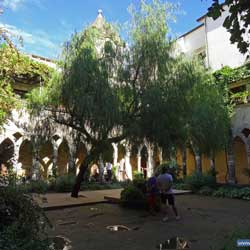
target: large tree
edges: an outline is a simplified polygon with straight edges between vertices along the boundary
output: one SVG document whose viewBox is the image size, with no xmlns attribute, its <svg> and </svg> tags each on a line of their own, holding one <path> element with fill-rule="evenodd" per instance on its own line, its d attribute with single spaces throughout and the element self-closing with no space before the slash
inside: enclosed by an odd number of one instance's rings
<svg viewBox="0 0 250 250">
<path fill-rule="evenodd" d="M 147 4 L 142 0 L 138 8 L 130 7 L 131 18 L 127 43 L 122 42 L 116 31 L 99 16 L 94 24 L 82 32 L 73 36 L 70 42 L 66 43 L 62 59 L 62 71 L 55 75 L 47 87 L 43 91 L 37 90 L 33 91 L 30 96 L 31 106 L 43 114 L 56 122 L 67 126 L 77 131 L 84 142 L 89 144 L 89 150 L 81 166 L 72 193 L 73 198 L 77 196 L 84 173 L 92 161 L 98 158 L 101 153 L 112 143 L 125 139 L 131 142 L 145 139 L 166 148 L 174 147 L 187 136 L 187 127 L 192 125 L 188 119 L 192 114 L 192 97 L 195 91 L 201 99 L 206 94 L 203 90 L 207 87 L 216 89 L 216 85 L 212 85 L 210 76 L 203 67 L 199 66 L 193 61 L 174 55 L 173 44 L 167 37 L 168 27 L 166 22 L 171 16 L 173 5 L 166 3 L 162 3 L 158 0 L 153 0 L 151 4 Z M 210 111 L 208 119 L 212 121 L 216 120 Z M 208 105 L 207 101 L 204 97 L 204 105 Z M 222 98 L 217 94 L 216 98 Z"/>
</svg>

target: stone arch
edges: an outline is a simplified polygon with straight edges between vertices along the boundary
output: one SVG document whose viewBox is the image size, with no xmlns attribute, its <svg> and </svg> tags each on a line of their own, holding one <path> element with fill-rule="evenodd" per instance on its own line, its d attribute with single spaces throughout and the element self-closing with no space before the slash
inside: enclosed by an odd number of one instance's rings
<svg viewBox="0 0 250 250">
<path fill-rule="evenodd" d="M 147 177 L 147 168 L 148 154 L 148 150 L 146 146 L 147 145 L 143 145 L 142 149 L 141 150 L 141 172 L 143 173 L 145 180 Z"/>
<path fill-rule="evenodd" d="M 249 184 L 249 177 L 247 177 L 244 173 L 245 169 L 246 169 L 250 168 L 248 166 L 247 157 L 246 146 L 243 140 L 238 136 L 234 138 L 233 143 L 233 147 L 235 159 L 235 171 L 236 179 L 239 184 Z"/>
<path fill-rule="evenodd" d="M 39 162 L 41 166 L 41 176 L 45 179 L 47 179 L 49 175 L 52 175 L 53 157 L 53 147 L 52 142 L 48 141 L 46 141 L 40 146 L 39 157 Z"/>
<path fill-rule="evenodd" d="M 68 170 L 69 154 L 70 151 L 69 150 L 68 142 L 64 139 L 63 140 L 59 146 L 58 149 L 58 156 L 57 161 L 58 171 L 58 175 L 63 175 L 67 174 Z"/>
<path fill-rule="evenodd" d="M 21 143 L 19 150 L 19 154 L 18 163 L 19 161 L 22 165 L 22 170 L 24 171 L 24 175 L 27 177 L 31 177 L 32 175 L 32 163 L 33 147 L 32 142 L 27 139 Z"/>
<path fill-rule="evenodd" d="M 0 145 L 0 160 L 5 164 L 8 166 L 11 165 L 11 160 L 13 159 L 14 155 L 14 142 L 9 138 L 7 138 L 3 140 Z"/>
</svg>

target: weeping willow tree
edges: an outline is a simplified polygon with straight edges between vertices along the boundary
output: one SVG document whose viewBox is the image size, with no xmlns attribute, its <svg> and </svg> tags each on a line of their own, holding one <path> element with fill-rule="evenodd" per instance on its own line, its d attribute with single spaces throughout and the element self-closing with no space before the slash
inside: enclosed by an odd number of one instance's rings
<svg viewBox="0 0 250 250">
<path fill-rule="evenodd" d="M 209 87 L 214 91 L 218 91 L 216 87 L 212 82 L 210 75 L 197 62 L 173 55 L 173 42 L 167 38 L 168 30 L 167 22 L 172 16 L 174 5 L 167 3 L 162 3 L 158 0 L 153 0 L 151 4 L 147 4 L 143 0 L 138 7 L 130 7 L 131 18 L 129 25 L 128 40 L 126 44 L 119 37 L 117 31 L 105 21 L 100 13 L 94 24 L 82 32 L 74 35 L 70 41 L 66 43 L 62 58 L 61 72 L 57 73 L 43 90 L 34 90 L 29 97 L 31 110 L 39 111 L 40 117 L 43 113 L 53 121 L 76 130 L 81 136 L 81 140 L 89 144 L 90 148 L 81 166 L 71 196 L 77 198 L 84 173 L 92 161 L 97 159 L 102 152 L 112 143 L 116 143 L 125 139 L 132 142 L 144 139 L 167 148 L 183 143 L 190 135 L 191 131 L 190 126 L 197 126 L 189 121 L 193 113 L 194 95 L 202 99 L 207 93 L 203 90 Z M 200 102 L 198 104 L 209 106 L 210 100 L 204 99 L 204 103 Z M 206 120 L 215 121 L 211 112 Z M 221 99 L 220 94 L 215 97 Z M 226 112 L 223 108 L 221 112 Z"/>
</svg>

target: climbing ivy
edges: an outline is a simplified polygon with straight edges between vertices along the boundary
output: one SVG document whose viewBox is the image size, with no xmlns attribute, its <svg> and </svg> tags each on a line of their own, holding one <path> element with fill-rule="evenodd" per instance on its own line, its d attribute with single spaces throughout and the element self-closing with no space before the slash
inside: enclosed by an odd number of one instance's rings
<svg viewBox="0 0 250 250">
<path fill-rule="evenodd" d="M 214 72 L 214 76 L 218 84 L 225 84 L 227 85 L 233 82 L 245 79 L 249 77 L 250 77 L 250 63 L 249 63 L 237 68 L 231 68 L 228 66 L 226 66 L 221 69 Z"/>
<path fill-rule="evenodd" d="M 33 60 L 17 51 L 16 48 L 9 46 L 5 44 L 0 44 L 0 128 L 13 108 L 20 107 L 21 103 L 19 102 L 17 96 L 13 93 L 13 88 L 15 88 L 15 84 L 21 83 L 30 84 L 28 85 L 41 83 L 46 84 L 49 80 L 52 74 L 53 69 L 44 64 L 33 61 Z"/>
<path fill-rule="evenodd" d="M 14 50 L 10 47 L 3 43 L 0 48 L 0 79 L 6 79 L 10 84 L 14 84 L 18 82 L 32 84 L 40 83 L 40 82 L 44 83 L 48 82 L 52 73 L 53 69 L 46 65 L 47 64 L 37 62 L 22 54 Z"/>
</svg>

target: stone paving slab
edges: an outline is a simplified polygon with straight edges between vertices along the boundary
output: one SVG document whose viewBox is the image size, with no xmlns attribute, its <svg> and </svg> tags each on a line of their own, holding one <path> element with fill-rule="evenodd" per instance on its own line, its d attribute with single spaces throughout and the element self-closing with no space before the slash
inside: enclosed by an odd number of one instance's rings
<svg viewBox="0 0 250 250">
<path fill-rule="evenodd" d="M 44 208 L 46 210 L 51 210 L 71 207 L 88 205 L 107 202 L 107 200 L 103 198 L 105 197 L 103 196 L 116 196 L 114 197 L 120 196 L 122 189 L 112 189 L 108 190 L 104 190 L 88 191 L 83 191 L 79 192 L 79 197 L 77 198 L 72 198 L 69 193 L 48 193 L 43 195 L 33 194 L 33 196 L 34 200 L 38 203 L 40 207 Z"/>
<path fill-rule="evenodd" d="M 120 193 L 113 193 L 112 196 L 107 196 L 109 195 L 104 196 L 104 200 L 105 199 L 112 203 L 119 203 L 120 201 Z M 174 194 L 177 195 L 181 195 L 190 194 L 193 192 L 189 190 L 177 190 L 173 189 Z"/>
<path fill-rule="evenodd" d="M 79 197 L 77 198 L 72 198 L 69 193 L 48 193 L 44 195 L 37 194 L 33 194 L 33 196 L 34 200 L 38 202 L 39 206 L 46 210 L 54 210 L 56 209 L 72 207 L 90 205 L 100 203 L 111 202 L 118 203 L 120 200 L 120 194 L 122 190 L 123 189 L 111 189 L 109 190 L 84 191 L 79 192 Z M 190 194 L 191 192 L 192 191 L 186 190 L 174 190 L 175 195 Z"/>
</svg>

